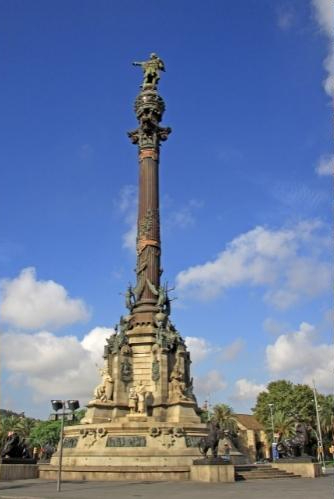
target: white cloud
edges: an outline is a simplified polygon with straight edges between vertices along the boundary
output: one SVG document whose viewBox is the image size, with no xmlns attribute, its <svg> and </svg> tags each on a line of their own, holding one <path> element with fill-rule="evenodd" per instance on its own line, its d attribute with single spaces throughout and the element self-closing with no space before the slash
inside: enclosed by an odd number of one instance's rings
<svg viewBox="0 0 334 499">
<path fill-rule="evenodd" d="M 213 347 L 203 338 L 186 336 L 185 341 L 186 345 L 190 352 L 191 356 L 191 360 L 194 362 L 199 362 L 207 358 L 209 354 L 213 352 Z"/>
<path fill-rule="evenodd" d="M 194 390 L 195 394 L 201 397 L 208 397 L 214 393 L 223 390 L 227 387 L 227 383 L 223 378 L 220 372 L 216 370 L 212 370 L 203 376 L 194 376 Z"/>
<path fill-rule="evenodd" d="M 102 365 L 103 348 L 107 337 L 114 333 L 114 329 L 98 327 L 91 331 L 80 341 L 75 336 L 68 336 L 58 337 L 47 331 L 42 331 L 34 334 L 16 333 L 3 333 L 2 338 L 2 347 L 1 352 L 2 364 L 11 374 L 12 383 L 19 383 L 21 387 L 29 387 L 32 391 L 32 398 L 37 401 L 49 400 L 53 398 L 64 398 L 69 397 L 87 402 L 92 396 L 92 390 L 98 382 L 99 377 L 96 365 Z"/>
<path fill-rule="evenodd" d="M 255 382 L 242 378 L 235 382 L 235 392 L 232 399 L 239 400 L 255 400 L 260 392 L 266 391 L 266 386 L 263 384 L 256 384 Z"/>
<path fill-rule="evenodd" d="M 320 158 L 320 159 L 316 167 L 316 173 L 320 176 L 329 176 L 333 175 L 334 171 L 334 155 L 325 155 Z M 333 9 L 334 11 L 334 6 Z"/>
<path fill-rule="evenodd" d="M 233 239 L 216 259 L 180 272 L 176 278 L 177 291 L 182 296 L 189 296 L 202 300 L 211 300 L 229 288 L 243 285 L 260 286 L 266 290 L 264 298 L 278 308 L 286 308 L 300 300 L 316 296 L 327 290 L 330 285 L 330 267 L 328 263 L 328 236 L 323 234 L 325 227 L 319 222 L 315 221 L 305 221 L 292 228 L 288 229 L 272 230 L 259 226 L 252 230 Z"/>
<path fill-rule="evenodd" d="M 332 374 L 334 366 L 333 355 L 333 346 L 329 344 L 315 344 L 317 333 L 316 328 L 304 321 L 296 331 L 279 336 L 273 345 L 268 345 L 266 349 L 266 357 L 268 368 L 272 374 L 283 376 L 295 382 L 299 382 L 311 384 L 314 378 L 318 388 L 328 391 L 332 388 Z"/>
<path fill-rule="evenodd" d="M 99 327 L 95 327 L 86 335 L 84 337 L 80 343 L 83 349 L 90 353 L 91 359 L 97 364 L 101 363 L 101 357 L 103 354 L 103 348 L 106 342 L 106 338 L 115 333 L 114 328 Z"/>
<path fill-rule="evenodd" d="M 328 74 L 328 75 L 323 83 L 325 91 L 328 95 L 333 96 L 334 90 L 334 49 L 333 45 L 334 39 L 334 32 L 333 28 L 334 24 L 334 9 L 332 0 L 312 0 L 311 3 L 314 9 L 315 17 L 321 30 L 327 38 L 329 43 L 328 54 L 324 61 L 324 67 Z"/>
<path fill-rule="evenodd" d="M 128 228 L 122 237 L 123 241 L 123 248 L 127 249 L 134 253 L 136 252 L 136 244 L 137 222 L 138 194 L 138 190 L 136 186 L 130 184 L 124 186 L 121 190 L 119 199 L 117 203 L 119 211 L 123 215 L 125 224 L 129 227 Z"/>
<path fill-rule="evenodd" d="M 240 338 L 238 338 L 228 346 L 222 348 L 219 358 L 224 362 L 235 360 L 245 345 L 245 341 Z"/>
<path fill-rule="evenodd" d="M 61 285 L 51 280 L 47 281 L 38 281 L 36 278 L 36 272 L 33 267 L 24 269 L 15 279 L 1 281 L 2 301 L 0 308 L 1 317 L 2 321 L 6 322 L 16 327 L 27 329 L 50 327 L 56 328 L 79 321 L 85 321 L 90 317 L 86 305 L 82 300 L 70 298 L 65 288 Z"/>
</svg>

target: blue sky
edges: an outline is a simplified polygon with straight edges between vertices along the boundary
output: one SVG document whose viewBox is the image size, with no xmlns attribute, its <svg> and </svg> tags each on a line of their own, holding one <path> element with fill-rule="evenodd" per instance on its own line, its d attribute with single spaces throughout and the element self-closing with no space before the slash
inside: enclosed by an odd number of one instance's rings
<svg viewBox="0 0 334 499">
<path fill-rule="evenodd" d="M 104 338 L 124 311 L 122 292 L 134 277 L 135 256 L 133 242 L 136 211 L 137 153 L 125 134 L 136 126 L 133 103 L 141 82 L 141 71 L 130 62 L 145 59 L 154 50 L 165 62 L 167 72 L 161 77 L 160 90 L 167 107 L 163 122 L 174 130 L 161 152 L 161 210 L 164 278 L 176 286 L 172 319 L 192 350 L 196 394 L 200 402 L 226 402 L 240 412 L 250 411 L 257 393 L 271 380 L 283 378 L 310 383 L 314 377 L 320 391 L 329 392 L 331 383 L 328 365 L 332 361 L 330 331 L 330 226 L 332 153 L 331 134 L 331 103 L 334 69 L 331 65 L 333 12 L 330 0 L 264 0 L 152 1 L 22 1 L 0 2 L 1 89 L 0 93 L 1 235 L 0 239 L 2 362 L 2 406 L 45 417 L 51 397 L 79 398 L 86 403 L 96 382 Z"/>
</svg>

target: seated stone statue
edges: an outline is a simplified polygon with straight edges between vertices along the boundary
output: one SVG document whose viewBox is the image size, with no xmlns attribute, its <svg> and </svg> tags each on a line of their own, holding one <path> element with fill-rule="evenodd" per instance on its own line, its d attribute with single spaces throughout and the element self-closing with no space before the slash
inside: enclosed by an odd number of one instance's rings
<svg viewBox="0 0 334 499">
<path fill-rule="evenodd" d="M 108 368 L 104 367 L 103 369 L 100 369 L 100 373 L 102 377 L 102 383 L 97 386 L 94 391 L 94 396 L 96 400 L 100 400 L 104 402 L 105 402 L 109 401 L 113 399 L 113 391 L 114 383 L 112 378 L 108 371 Z"/>
</svg>

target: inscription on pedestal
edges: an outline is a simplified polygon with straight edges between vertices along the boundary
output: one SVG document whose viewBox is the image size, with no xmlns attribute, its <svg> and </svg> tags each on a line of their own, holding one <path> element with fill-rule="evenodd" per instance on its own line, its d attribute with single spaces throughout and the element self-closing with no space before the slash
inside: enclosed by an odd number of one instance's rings
<svg viewBox="0 0 334 499">
<path fill-rule="evenodd" d="M 63 447 L 66 448 L 73 448 L 77 446 L 78 441 L 78 437 L 66 437 L 68 438 L 64 438 L 63 443 Z"/>
<path fill-rule="evenodd" d="M 186 435 L 185 438 L 185 443 L 187 447 L 198 447 L 198 445 L 202 437 L 198 436 L 194 436 Z"/>
<path fill-rule="evenodd" d="M 143 436 L 123 436 L 113 437 L 109 436 L 106 443 L 106 447 L 145 447 L 146 445 L 146 438 Z"/>
</svg>

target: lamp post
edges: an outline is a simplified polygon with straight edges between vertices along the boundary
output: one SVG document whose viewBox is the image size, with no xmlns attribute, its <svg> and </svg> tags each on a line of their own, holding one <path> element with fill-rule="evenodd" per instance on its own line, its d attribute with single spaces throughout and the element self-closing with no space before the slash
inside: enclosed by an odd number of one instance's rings
<svg viewBox="0 0 334 499">
<path fill-rule="evenodd" d="M 274 426 L 273 411 L 274 404 L 273 403 L 269 403 L 268 405 L 270 410 L 271 421 L 272 431 L 272 456 L 274 461 L 275 461 L 277 456 L 276 453 L 276 442 Z"/>
<path fill-rule="evenodd" d="M 315 382 L 313 379 L 313 391 L 315 407 L 316 411 L 317 430 L 317 437 L 318 459 L 319 463 L 321 460 L 323 474 L 324 472 L 325 474 L 326 470 L 325 461 L 323 448 L 323 444 L 321 426 L 319 412 L 319 408 L 317 398 Z"/>
<path fill-rule="evenodd" d="M 58 410 L 63 409 L 60 415 L 61 419 L 60 443 L 59 456 L 58 475 L 57 482 L 57 492 L 61 492 L 61 478 L 62 468 L 63 446 L 63 442 L 64 426 L 65 416 L 72 416 L 71 418 L 72 420 L 74 411 L 80 407 L 79 401 L 75 400 L 62 401 L 60 400 L 51 400 L 52 407 L 56 412 L 52 414 L 56 421 L 59 417 Z M 68 409 L 72 412 L 66 412 L 66 402 Z"/>
</svg>

